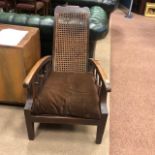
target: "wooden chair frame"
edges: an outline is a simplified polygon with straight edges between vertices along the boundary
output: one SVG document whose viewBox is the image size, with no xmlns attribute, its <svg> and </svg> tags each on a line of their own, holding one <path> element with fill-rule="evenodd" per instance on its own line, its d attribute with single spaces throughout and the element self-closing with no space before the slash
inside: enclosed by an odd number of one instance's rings
<svg viewBox="0 0 155 155">
<path fill-rule="evenodd" d="M 98 61 L 96 61 L 93 59 L 89 59 L 89 61 L 86 53 L 88 53 L 88 27 L 89 11 L 87 8 L 83 9 L 73 6 L 68 6 L 65 8 L 61 7 L 57 7 L 55 11 L 55 31 L 53 35 L 57 37 L 55 43 L 61 42 L 66 46 L 61 48 L 60 44 L 55 44 L 54 51 L 53 60 L 51 56 L 47 56 L 38 61 L 26 78 L 23 86 L 27 88 L 27 95 L 28 95 L 25 107 L 24 109 L 27 129 L 29 139 L 32 140 L 34 139 L 34 122 L 47 123 L 51 123 L 64 124 L 72 124 L 93 125 L 97 125 L 96 143 L 99 144 L 101 143 L 107 119 L 108 114 L 107 105 L 107 94 L 111 90 L 109 85 L 106 81 L 107 78 Z M 60 72 L 71 72 L 82 73 L 91 72 L 94 77 L 94 81 L 98 89 L 98 93 L 100 105 L 100 111 L 101 117 L 94 119 L 66 116 L 50 115 L 42 115 L 32 114 L 31 109 L 33 104 L 37 98 L 42 87 L 48 76 L 51 71 Z M 84 39 L 85 44 L 79 47 L 79 39 Z M 66 51 L 66 56 L 69 56 L 69 61 L 68 58 L 64 60 L 64 55 L 60 55 Z M 75 44 L 71 43 L 75 46 L 70 45 L 72 39 L 76 40 Z M 67 42 L 64 42 L 64 37 L 68 37 Z M 79 28 L 79 19 L 82 23 Z M 71 23 L 67 21 L 71 19 Z M 76 61 L 72 61 L 72 60 L 76 58 Z M 61 22 L 65 19 L 65 22 Z M 71 32 L 68 33 L 69 29 Z M 69 23 L 68 25 L 65 23 Z M 61 62 L 63 65 L 61 66 Z"/>
<path fill-rule="evenodd" d="M 99 119 L 89 119 L 70 117 L 51 116 L 37 115 L 33 115 L 31 112 L 32 105 L 40 89 L 41 89 L 44 82 L 47 78 L 49 74 L 52 69 L 52 60 L 51 56 L 46 56 L 38 61 L 34 67 L 32 69 L 24 81 L 23 87 L 27 88 L 27 99 L 26 104 L 24 110 L 25 117 L 27 130 L 29 139 L 33 140 L 35 135 L 34 132 L 34 123 L 37 122 L 44 123 L 48 123 L 65 124 L 71 124 L 92 125 L 96 125 L 97 127 L 96 139 L 96 143 L 99 144 L 101 143 L 108 115 L 107 104 L 107 95 L 111 90 L 110 86 L 108 82 L 106 82 L 107 77 L 105 73 L 97 60 L 89 59 L 89 70 L 91 73 L 92 71 L 95 78 L 95 82 L 99 87 L 100 106 L 101 114 L 101 118 Z"/>
</svg>

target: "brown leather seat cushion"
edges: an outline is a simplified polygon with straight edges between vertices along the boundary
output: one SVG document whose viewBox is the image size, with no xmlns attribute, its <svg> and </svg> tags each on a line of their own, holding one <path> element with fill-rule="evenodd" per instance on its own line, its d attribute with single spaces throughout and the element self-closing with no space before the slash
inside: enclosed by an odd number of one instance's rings
<svg viewBox="0 0 155 155">
<path fill-rule="evenodd" d="M 92 74 L 88 73 L 68 73 L 52 72 L 49 76 L 42 89 L 38 97 L 32 107 L 32 113 L 37 115 L 38 114 L 49 115 L 70 116 L 86 118 L 93 118 L 97 119 L 101 116 L 100 112 L 99 103 L 98 90 L 95 84 Z"/>
<path fill-rule="evenodd" d="M 35 8 L 35 6 L 33 4 L 29 3 L 20 3 L 16 5 L 17 10 L 18 9 L 27 10 L 34 10 Z M 44 7 L 44 3 L 42 2 L 36 2 L 36 9 L 39 10 Z"/>
</svg>

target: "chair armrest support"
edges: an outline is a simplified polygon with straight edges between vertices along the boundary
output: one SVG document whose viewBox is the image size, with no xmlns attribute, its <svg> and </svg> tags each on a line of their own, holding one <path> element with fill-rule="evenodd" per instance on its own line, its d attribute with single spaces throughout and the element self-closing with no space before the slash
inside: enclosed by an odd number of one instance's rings
<svg viewBox="0 0 155 155">
<path fill-rule="evenodd" d="M 91 58 L 89 60 L 92 67 L 91 70 L 94 70 L 92 71 L 96 73 L 94 73 L 96 77 L 98 75 L 100 80 L 104 83 L 106 91 L 109 92 L 111 92 L 111 88 L 109 80 L 108 80 L 106 72 L 104 71 L 100 64 L 98 60 L 93 60 L 95 59 Z"/>
<path fill-rule="evenodd" d="M 23 87 L 28 88 L 29 88 L 29 87 L 35 76 L 43 66 L 50 62 L 51 62 L 51 56 L 46 56 L 44 57 L 37 62 L 33 67 L 29 73 L 26 77 L 23 83 Z"/>
<path fill-rule="evenodd" d="M 33 102 L 33 100 L 32 99 L 28 99 L 27 98 L 26 103 L 24 107 L 24 110 L 27 111 L 31 111 L 32 106 Z"/>
<path fill-rule="evenodd" d="M 26 111 L 31 111 L 31 108 L 33 103 L 37 97 L 39 92 L 43 85 L 43 84 L 45 81 L 51 70 L 51 56 L 46 56 L 44 57 L 37 62 L 31 70 L 25 79 L 23 85 L 23 87 L 27 88 L 27 96 L 26 103 L 24 109 Z"/>
<path fill-rule="evenodd" d="M 100 108 L 102 117 L 103 117 L 108 114 L 107 104 L 107 100 L 108 92 L 111 92 L 111 89 L 109 81 L 105 72 L 101 66 L 98 60 L 95 60 L 91 58 L 89 59 L 90 61 L 90 67 L 91 65 L 90 71 L 92 71 L 95 79 L 95 82 L 98 87 L 98 91 L 100 99 Z"/>
</svg>

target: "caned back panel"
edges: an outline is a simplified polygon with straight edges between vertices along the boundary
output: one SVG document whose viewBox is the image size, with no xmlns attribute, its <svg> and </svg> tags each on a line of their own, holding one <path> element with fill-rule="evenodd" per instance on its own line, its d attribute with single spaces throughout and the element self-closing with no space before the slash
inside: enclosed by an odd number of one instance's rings
<svg viewBox="0 0 155 155">
<path fill-rule="evenodd" d="M 86 72 L 87 70 L 88 56 L 88 38 L 89 32 L 88 25 L 89 13 L 89 9 L 87 8 L 81 8 L 77 6 L 67 6 L 63 7 L 59 6 L 55 8 L 55 20 L 54 41 L 54 48 L 53 55 L 54 53 L 53 60 L 53 70 L 56 72 Z"/>
</svg>

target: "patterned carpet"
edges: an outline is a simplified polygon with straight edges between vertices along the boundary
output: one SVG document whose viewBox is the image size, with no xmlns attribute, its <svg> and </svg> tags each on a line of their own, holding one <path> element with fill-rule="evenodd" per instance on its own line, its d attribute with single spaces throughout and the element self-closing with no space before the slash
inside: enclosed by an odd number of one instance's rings
<svg viewBox="0 0 155 155">
<path fill-rule="evenodd" d="M 155 70 L 155 18 L 150 18 L 136 15 L 131 19 L 124 18 L 124 14 L 120 11 L 116 11 L 112 16 L 112 47 L 111 76 L 112 88 L 110 108 L 111 113 L 110 118 L 110 155 L 155 155 L 155 80 L 154 76 Z"/>
</svg>

